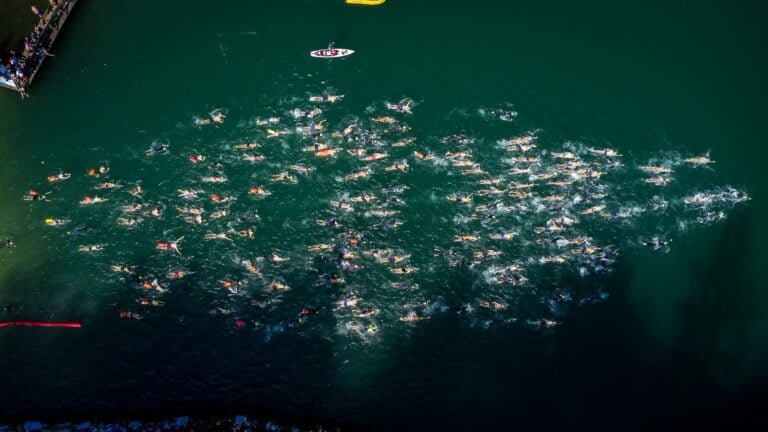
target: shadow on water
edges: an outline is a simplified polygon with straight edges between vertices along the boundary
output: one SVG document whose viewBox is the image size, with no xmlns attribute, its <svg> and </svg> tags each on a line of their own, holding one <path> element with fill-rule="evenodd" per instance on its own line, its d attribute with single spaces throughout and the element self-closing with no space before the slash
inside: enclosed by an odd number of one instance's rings
<svg viewBox="0 0 768 432">
<path fill-rule="evenodd" d="M 637 309 L 630 287 L 643 266 L 635 265 L 629 256 L 606 282 L 612 297 L 606 303 L 582 308 L 554 333 L 547 335 L 518 328 L 467 329 L 460 321 L 448 316 L 423 322 L 413 338 L 390 351 L 385 367 L 361 383 L 384 401 L 398 400 L 374 413 L 361 410 L 350 421 L 383 430 L 624 430 L 664 430 L 685 428 L 736 427 L 750 428 L 765 418 L 759 402 L 768 398 L 768 382 L 765 375 L 765 318 L 759 313 L 765 309 L 765 295 L 759 291 L 758 275 L 750 270 L 755 252 L 750 245 L 751 212 L 739 212 L 724 227 L 710 257 L 691 260 L 693 291 L 676 308 L 683 324 L 671 344 L 661 343 L 651 334 L 645 320 L 654 318 Z M 403 376 L 402 371 L 427 370 L 442 380 L 426 380 L 417 374 Z"/>
</svg>

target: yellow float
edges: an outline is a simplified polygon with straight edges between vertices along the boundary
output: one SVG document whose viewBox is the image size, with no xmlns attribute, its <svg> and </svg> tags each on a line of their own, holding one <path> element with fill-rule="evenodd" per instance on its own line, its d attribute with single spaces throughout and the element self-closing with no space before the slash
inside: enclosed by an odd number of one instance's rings
<svg viewBox="0 0 768 432">
<path fill-rule="evenodd" d="M 365 5 L 379 5 L 383 4 L 387 0 L 346 0 L 347 5 L 348 4 Z"/>
</svg>

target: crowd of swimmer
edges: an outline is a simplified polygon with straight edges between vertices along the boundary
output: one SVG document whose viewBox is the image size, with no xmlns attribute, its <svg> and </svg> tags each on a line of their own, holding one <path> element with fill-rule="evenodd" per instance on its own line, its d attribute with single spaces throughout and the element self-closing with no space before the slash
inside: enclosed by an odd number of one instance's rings
<svg viewBox="0 0 768 432">
<path fill-rule="evenodd" d="M 107 164 L 84 171 L 93 179 L 93 190 L 81 199 L 80 206 L 102 206 L 107 201 L 119 202 L 118 226 L 135 232 L 159 218 L 174 218 L 186 230 L 183 236 L 155 239 L 154 248 L 179 264 L 159 271 L 128 262 L 112 262 L 111 270 L 135 289 L 136 304 L 122 304 L 116 312 L 123 319 L 142 319 L 164 304 L 167 293 L 181 279 L 196 279 L 182 260 L 187 242 L 217 242 L 235 252 L 222 259 L 234 275 L 206 288 L 227 292 L 231 302 L 210 310 L 237 328 L 261 331 L 267 340 L 299 328 L 319 314 L 333 315 L 339 334 L 370 338 L 388 326 L 413 326 L 437 316 L 461 316 L 476 326 L 517 325 L 543 330 L 558 326 L 566 308 L 601 301 L 607 292 L 578 292 L 556 284 L 563 274 L 583 278 L 607 274 L 623 250 L 631 247 L 667 250 L 674 231 L 638 233 L 632 221 L 655 215 L 670 215 L 680 227 L 718 222 L 734 204 L 750 199 L 744 192 L 728 186 L 693 189 L 676 198 L 665 196 L 675 178 L 696 171 L 707 175 L 714 163 L 707 155 L 680 156 L 628 165 L 618 150 L 571 143 L 552 145 L 542 143 L 540 130 L 489 138 L 456 133 L 420 141 L 407 123 L 417 112 L 413 99 L 375 104 L 364 116 L 330 126 L 325 112 L 343 106 L 344 95 L 328 94 L 312 97 L 278 116 L 264 116 L 253 120 L 260 133 L 258 141 L 242 141 L 225 147 L 230 159 L 174 148 L 167 142 L 153 142 L 146 151 L 144 158 L 184 157 L 199 174 L 193 186 L 178 183 L 177 196 L 165 196 L 162 203 L 145 200 L 141 184 L 123 184 Z M 302 256 L 289 256 L 259 235 L 261 216 L 254 209 L 265 212 L 293 187 L 311 192 L 324 174 L 317 168 L 343 162 L 355 168 L 331 180 L 340 184 L 320 199 L 325 209 L 310 216 L 313 223 L 307 228 L 325 241 L 305 245 Z M 446 233 L 442 239 L 418 238 L 419 229 L 409 229 L 408 206 L 412 199 L 435 211 L 426 215 Z M 321 290 L 324 294 L 291 311 L 253 317 L 238 306 L 244 302 L 270 312 L 279 309 L 283 296 L 292 291 Z M 263 171 L 266 181 L 241 190 L 227 189 L 228 175 L 244 168 Z M 446 286 L 461 275 L 467 280 L 462 302 L 442 297 L 436 286 Z M 196 128 L 218 128 L 227 121 L 226 110 L 217 110 L 193 120 Z M 512 126 L 518 114 L 512 110 L 481 110 L 484 120 Z M 44 222 L 79 235 L 88 233 L 91 227 L 53 216 Z M 312 275 L 310 286 L 289 286 L 284 274 L 302 268 Z M 437 175 L 446 187 L 421 190 L 414 179 Z M 93 243 L 79 245 L 80 253 L 108 253 L 115 245 Z M 272 153 L 291 152 L 291 165 L 268 164 Z M 30 190 L 25 201 L 53 200 L 53 193 Z M 73 174 L 61 171 L 46 179 L 51 184 L 65 183 Z M 234 211 L 233 203 L 246 200 L 248 211 Z M 256 244 L 270 253 L 248 257 Z M 647 200 L 635 190 L 647 190 Z M 631 194 L 622 186 L 632 184 Z"/>
</svg>

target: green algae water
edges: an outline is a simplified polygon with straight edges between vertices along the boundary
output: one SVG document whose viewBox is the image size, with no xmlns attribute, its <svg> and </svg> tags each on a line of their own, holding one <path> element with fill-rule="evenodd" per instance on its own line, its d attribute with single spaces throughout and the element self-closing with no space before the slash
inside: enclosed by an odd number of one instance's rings
<svg viewBox="0 0 768 432">
<path fill-rule="evenodd" d="M 5 328 L 0 335 L 0 420 L 256 412 L 365 429 L 438 430 L 647 427 L 742 422 L 760 415 L 757 401 L 765 396 L 768 329 L 765 263 L 765 183 L 763 179 L 766 53 L 765 7 L 716 4 L 619 6 L 603 2 L 475 5 L 464 2 L 390 2 L 374 9 L 320 1 L 239 3 L 219 8 L 205 2 L 80 2 L 26 101 L 11 93 L 0 94 L 0 239 L 11 238 L 17 247 L 0 250 L 1 320 L 83 321 L 82 330 Z M 344 60 L 325 61 L 307 55 L 331 42 L 357 52 Z M 647 166 L 669 169 L 667 187 L 650 184 Z M 407 97 L 414 102 L 411 115 L 386 108 Z M 338 103 L 311 103 L 310 95 L 345 95 Z M 339 151 L 332 157 L 315 156 L 315 142 Z M 695 165 L 684 160 L 708 154 L 715 164 Z M 224 113 L 223 123 L 200 124 L 213 113 Z M 46 200 L 24 201 L 31 188 L 46 196 Z M 537 146 L 526 151 L 510 147 L 514 139 Z M 157 244 L 181 239 L 178 253 Z M 68 180 L 47 182 L 59 172 L 72 173 Z M 97 178 L 87 171 L 102 166 L 110 170 Z M 375 152 L 388 154 L 378 162 L 364 160 Z M 87 195 L 107 201 L 81 205 Z M 304 114 L 315 107 L 323 111 L 311 120 Z M 267 196 L 249 193 L 255 186 L 271 193 Z M 60 219 L 62 226 L 47 226 L 46 218 Z M 80 252 L 78 248 L 97 245 L 104 250 Z M 621 157 L 594 153 L 613 148 Z M 471 204 L 447 200 L 471 196 Z M 498 110 L 518 115 L 500 120 Z M 108 181 L 120 187 L 95 189 Z M 510 241 L 492 240 L 506 232 Z"/>
</svg>

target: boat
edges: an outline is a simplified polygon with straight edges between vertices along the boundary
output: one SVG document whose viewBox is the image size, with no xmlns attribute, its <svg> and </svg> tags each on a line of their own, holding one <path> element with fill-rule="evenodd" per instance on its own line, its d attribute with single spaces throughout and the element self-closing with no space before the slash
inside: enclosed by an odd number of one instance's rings
<svg viewBox="0 0 768 432">
<path fill-rule="evenodd" d="M 348 4 L 363 5 L 379 5 L 383 4 L 387 0 L 346 0 L 347 5 Z"/>
<path fill-rule="evenodd" d="M 354 53 L 354 51 L 350 49 L 333 48 L 331 49 L 326 48 L 310 52 L 310 56 L 316 58 L 340 58 L 348 56 Z"/>
</svg>

